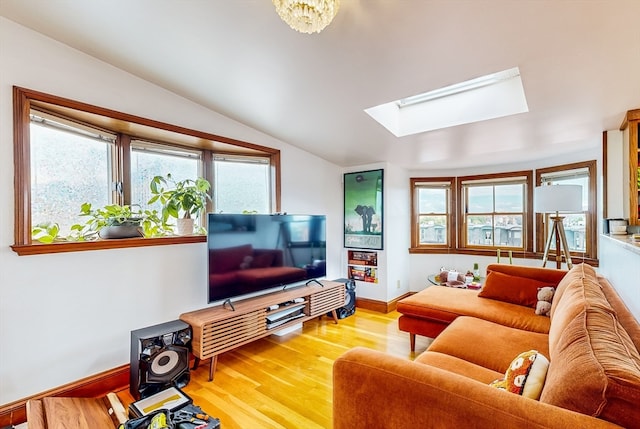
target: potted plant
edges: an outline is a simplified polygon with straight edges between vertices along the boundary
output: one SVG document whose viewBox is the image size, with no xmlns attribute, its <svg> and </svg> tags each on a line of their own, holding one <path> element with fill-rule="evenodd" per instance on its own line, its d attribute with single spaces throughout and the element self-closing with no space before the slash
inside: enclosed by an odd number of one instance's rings
<svg viewBox="0 0 640 429">
<path fill-rule="evenodd" d="M 147 204 L 152 204 L 158 200 L 162 205 L 162 222 L 166 228 L 168 219 L 172 217 L 176 219 L 177 232 L 180 236 L 194 233 L 194 219 L 205 209 L 207 201 L 211 199 L 208 192 L 211 187 L 210 183 L 204 178 L 190 179 L 179 181 L 174 180 L 171 174 L 167 174 L 166 177 L 160 176 L 155 176 L 150 183 L 150 188 L 153 196 Z"/>
<path fill-rule="evenodd" d="M 83 224 L 76 224 L 71 226 L 71 239 L 83 241 L 95 239 L 99 237 L 104 239 L 161 236 L 166 234 L 156 210 L 134 211 L 130 205 L 109 204 L 101 208 L 93 209 L 91 203 L 84 203 L 81 207 L 80 216 L 87 217 L 87 221 Z"/>
</svg>

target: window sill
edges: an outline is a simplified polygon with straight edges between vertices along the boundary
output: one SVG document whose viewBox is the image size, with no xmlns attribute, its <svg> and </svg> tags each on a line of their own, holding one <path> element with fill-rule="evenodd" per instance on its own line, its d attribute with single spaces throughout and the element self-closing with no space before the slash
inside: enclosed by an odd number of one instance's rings
<svg viewBox="0 0 640 429">
<path fill-rule="evenodd" d="M 457 248 L 435 247 L 412 247 L 408 249 L 410 254 L 463 254 L 483 256 L 490 256 L 497 257 L 497 248 L 488 249 L 486 248 Z M 524 251 L 521 249 L 515 250 L 517 249 L 501 248 L 501 258 L 508 258 L 508 252 L 511 250 L 513 257 L 526 258 L 541 258 L 543 254 L 539 254 L 529 251 Z"/>
<path fill-rule="evenodd" d="M 140 238 L 114 239 L 80 242 L 65 242 L 48 244 L 38 243 L 19 245 L 12 245 L 10 248 L 20 256 L 73 252 L 112 249 L 167 245 L 197 243 L 202 243 L 206 242 L 206 235 L 192 235 L 190 236 L 183 236 L 152 238 Z"/>
<path fill-rule="evenodd" d="M 425 248 L 421 247 L 415 248 L 413 247 L 408 249 L 410 254 L 461 254 L 483 256 L 491 256 L 497 259 L 497 250 L 483 250 L 464 248 Z M 584 262 L 594 267 L 599 267 L 599 260 L 595 258 L 587 257 L 571 254 L 573 266 Z M 543 259 L 543 253 L 517 251 L 513 250 L 513 259 Z M 502 249 L 501 254 L 501 263 L 509 263 L 508 250 Z M 553 268 L 555 265 L 554 255 L 552 253 L 547 262 L 547 267 Z"/>
</svg>

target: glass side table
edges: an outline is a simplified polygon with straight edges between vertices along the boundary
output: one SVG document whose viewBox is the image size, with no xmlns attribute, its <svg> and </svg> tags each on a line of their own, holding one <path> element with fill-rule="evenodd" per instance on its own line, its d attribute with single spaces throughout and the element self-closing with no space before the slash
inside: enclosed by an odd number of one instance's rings
<svg viewBox="0 0 640 429">
<path fill-rule="evenodd" d="M 476 282 L 473 282 L 469 284 L 465 284 L 458 286 L 454 286 L 446 283 L 449 283 L 440 281 L 439 274 L 431 274 L 427 276 L 428 281 L 433 285 L 436 285 L 450 287 L 455 287 L 460 288 L 477 290 L 481 289 L 481 288 L 484 283 L 485 279 L 484 277 L 480 277 L 480 281 Z"/>
</svg>

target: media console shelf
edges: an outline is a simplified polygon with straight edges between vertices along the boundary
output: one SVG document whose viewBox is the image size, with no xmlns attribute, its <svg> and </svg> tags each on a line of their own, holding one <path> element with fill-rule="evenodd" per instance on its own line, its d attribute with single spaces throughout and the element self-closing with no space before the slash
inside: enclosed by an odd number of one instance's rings
<svg viewBox="0 0 640 429">
<path fill-rule="evenodd" d="M 306 286 L 289 289 L 239 301 L 233 303 L 234 311 L 229 307 L 220 305 L 182 314 L 179 318 L 190 325 L 193 331 L 192 352 L 196 359 L 193 370 L 197 368 L 200 360 L 210 359 L 209 381 L 213 380 L 218 355 L 288 327 L 331 312 L 335 323 L 339 323 L 335 310 L 345 304 L 345 284 L 332 281 L 321 281 L 322 285 L 313 282 Z M 302 306 L 302 315 L 293 313 L 291 319 L 274 326 L 269 321 L 280 312 L 284 314 L 288 306 L 282 306 L 283 303 L 292 303 L 291 306 Z M 281 307 L 272 311 L 268 309 L 276 304 Z"/>
</svg>

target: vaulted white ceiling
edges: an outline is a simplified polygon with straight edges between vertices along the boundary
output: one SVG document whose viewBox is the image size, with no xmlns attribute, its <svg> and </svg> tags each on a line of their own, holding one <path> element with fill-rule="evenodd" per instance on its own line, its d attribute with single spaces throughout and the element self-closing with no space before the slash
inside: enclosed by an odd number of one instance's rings
<svg viewBox="0 0 640 429">
<path fill-rule="evenodd" d="M 270 0 L 0 0 L 0 15 L 32 29 L 266 133 L 345 167 L 385 161 L 411 169 L 439 168 L 450 163 L 464 167 L 546 158 L 600 145 L 602 130 L 618 129 L 626 110 L 640 108 L 640 26 L 636 20 L 640 0 L 343 0 L 336 19 L 320 34 L 308 35 L 295 32 L 279 19 Z M 512 67 L 519 67 L 529 109 L 527 113 L 397 138 L 363 111 L 383 103 Z"/>
</svg>

